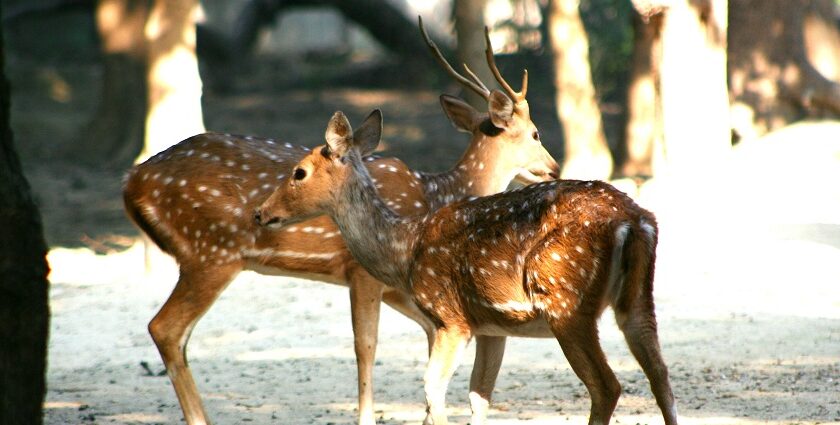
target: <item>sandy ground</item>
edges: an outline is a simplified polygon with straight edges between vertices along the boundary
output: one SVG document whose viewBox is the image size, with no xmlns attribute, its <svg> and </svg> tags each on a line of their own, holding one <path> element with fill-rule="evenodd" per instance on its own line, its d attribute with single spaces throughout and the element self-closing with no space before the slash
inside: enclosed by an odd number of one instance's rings
<svg viewBox="0 0 840 425">
<path fill-rule="evenodd" d="M 806 156 L 785 163 L 801 164 L 783 176 L 769 177 L 758 164 L 735 183 L 720 181 L 688 196 L 662 184 L 644 186 L 639 199 L 659 214 L 661 226 L 656 295 L 661 340 L 683 424 L 840 424 L 840 188 L 840 151 L 835 144 L 813 143 Z M 194 330 L 188 358 L 214 423 L 350 424 L 355 420 L 355 371 L 347 291 L 322 283 L 244 273 L 231 286 Z M 137 245 L 120 253 L 99 257 L 84 249 L 54 249 L 49 256 L 53 268 L 51 298 L 53 316 L 46 407 L 46 424 L 93 423 L 179 423 L 181 413 L 167 377 L 156 375 L 163 368 L 145 327 L 172 288 L 178 274 L 172 264 L 158 264 L 153 275 L 144 275 L 142 247 Z M 586 424 L 589 399 L 554 340 L 510 339 L 490 415 L 490 424 Z M 384 424 L 417 424 L 423 419 L 422 374 L 426 357 L 425 338 L 416 325 L 386 307 L 382 315 L 375 383 L 376 414 Z M 624 389 L 612 424 L 662 424 L 645 379 L 607 312 L 601 322 L 602 343 Z M 468 352 L 449 389 L 450 420 L 462 424 L 469 422 L 467 386 L 472 355 Z M 790 160 L 788 150 L 749 155 L 768 166 L 780 153 Z M 140 366 L 147 362 L 153 375 Z"/>
</svg>

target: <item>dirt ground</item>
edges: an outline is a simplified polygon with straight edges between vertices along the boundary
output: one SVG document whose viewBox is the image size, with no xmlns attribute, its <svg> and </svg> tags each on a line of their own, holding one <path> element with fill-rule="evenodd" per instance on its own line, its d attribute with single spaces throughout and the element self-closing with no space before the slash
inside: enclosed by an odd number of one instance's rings
<svg viewBox="0 0 840 425">
<path fill-rule="evenodd" d="M 795 150 L 743 150 L 730 169 L 721 169 L 690 194 L 655 180 L 636 195 L 660 217 L 662 235 L 657 266 L 656 297 L 661 340 L 683 424 L 840 424 L 840 216 L 840 138 L 834 127 L 831 137 L 801 142 Z M 180 409 L 145 326 L 172 289 L 178 273 L 172 264 L 158 261 L 152 274 L 144 274 L 142 247 L 136 243 L 137 233 L 124 216 L 120 198 L 121 171 L 94 171 L 50 156 L 50 145 L 65 142 L 94 107 L 90 96 L 79 90 L 75 102 L 56 102 L 38 83 L 13 81 L 20 89 L 13 100 L 17 141 L 41 209 L 50 246 L 52 319 L 45 424 L 165 424 L 181 422 Z M 188 357 L 209 414 L 216 423 L 351 424 L 355 416 L 355 369 L 347 292 L 343 288 L 316 282 L 243 273 L 195 328 Z M 265 90 L 226 95 L 209 93 L 204 103 L 208 129 L 270 136 L 311 146 L 319 142 L 327 118 L 338 108 L 357 120 L 375 106 L 385 114 L 385 141 L 395 153 L 420 169 L 442 169 L 453 162 L 467 141 L 453 130 L 436 104 L 438 91 L 335 88 L 319 90 Z M 589 401 L 584 387 L 572 373 L 555 340 L 510 339 L 489 417 L 492 424 L 586 423 Z M 417 424 L 423 419 L 422 374 L 426 357 L 425 338 L 417 326 L 388 308 L 383 309 L 375 383 L 376 411 L 383 424 Z M 662 424 L 645 379 L 607 311 L 600 326 L 603 345 L 624 389 L 612 422 L 618 424 Z M 449 389 L 450 420 L 462 424 L 469 421 L 467 389 L 472 352 L 468 352 Z M 531 105 L 549 150 L 559 157 L 558 130 L 546 99 L 537 99 Z M 55 75 L 91 85 L 97 75 L 91 71 L 58 69 Z"/>
</svg>

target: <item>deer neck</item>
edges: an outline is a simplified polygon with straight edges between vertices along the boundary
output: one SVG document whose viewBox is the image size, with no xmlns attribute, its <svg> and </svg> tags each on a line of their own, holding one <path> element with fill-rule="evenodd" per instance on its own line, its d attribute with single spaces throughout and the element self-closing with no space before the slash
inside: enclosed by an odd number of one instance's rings
<svg viewBox="0 0 840 425">
<path fill-rule="evenodd" d="M 414 256 L 413 252 L 416 245 L 423 218 L 405 218 L 401 217 L 388 208 L 377 194 L 372 178 L 358 155 L 351 153 L 349 157 L 353 169 L 329 214 L 338 226 L 347 247 L 356 260 L 374 277 L 388 285 L 407 291 L 409 265 Z"/>
<path fill-rule="evenodd" d="M 424 191 L 431 210 L 436 210 L 448 204 L 474 196 L 485 196 L 501 192 L 505 190 L 515 174 L 516 170 L 507 170 L 500 166 L 499 161 L 503 159 L 490 150 L 494 144 L 487 142 L 489 137 L 478 131 L 473 137 L 469 148 L 451 170 L 440 173 L 421 173 L 420 177 L 424 187 Z"/>
</svg>

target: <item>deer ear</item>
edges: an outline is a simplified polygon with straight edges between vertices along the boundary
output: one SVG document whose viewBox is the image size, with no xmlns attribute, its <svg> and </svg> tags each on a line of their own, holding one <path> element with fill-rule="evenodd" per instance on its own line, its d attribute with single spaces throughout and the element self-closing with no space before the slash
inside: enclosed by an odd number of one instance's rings
<svg viewBox="0 0 840 425">
<path fill-rule="evenodd" d="M 440 95 L 440 101 L 442 108 L 453 125 L 460 131 L 470 133 L 474 132 L 481 120 L 481 114 L 473 107 L 461 99 L 447 95 Z"/>
<path fill-rule="evenodd" d="M 382 112 L 378 109 L 374 109 L 360 126 L 353 134 L 353 143 L 363 156 L 372 154 L 377 147 L 380 141 L 382 133 Z"/>
<path fill-rule="evenodd" d="M 330 150 L 341 157 L 345 156 L 351 147 L 352 133 L 352 128 L 347 118 L 341 111 L 337 111 L 333 115 L 328 124 L 325 134 L 325 139 Z"/>
<path fill-rule="evenodd" d="M 514 103 L 507 95 L 498 90 L 494 90 L 491 92 L 488 106 L 490 118 L 493 125 L 501 129 L 508 129 L 513 119 L 514 109 Z"/>
</svg>

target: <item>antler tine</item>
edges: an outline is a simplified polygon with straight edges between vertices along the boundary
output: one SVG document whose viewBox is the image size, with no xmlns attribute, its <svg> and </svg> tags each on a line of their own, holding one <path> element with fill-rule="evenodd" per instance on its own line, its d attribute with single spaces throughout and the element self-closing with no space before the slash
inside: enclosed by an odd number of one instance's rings
<svg viewBox="0 0 840 425">
<path fill-rule="evenodd" d="M 487 87 L 480 79 L 469 67 L 465 62 L 463 66 L 468 77 L 472 79 L 475 83 L 481 87 L 481 88 L 489 93 L 490 90 Z"/>
<path fill-rule="evenodd" d="M 477 84 L 456 72 L 446 60 L 436 45 L 431 39 L 425 29 L 423 24 L 422 17 L 418 17 L 418 22 L 421 33 L 432 54 L 446 71 L 451 76 L 463 86 L 472 90 L 485 99 L 489 101 L 490 91 L 479 81 Z M 474 75 L 468 69 L 468 73 Z"/>
<path fill-rule="evenodd" d="M 528 70 L 524 69 L 523 73 L 523 77 L 522 81 L 521 90 L 518 95 L 522 97 L 520 100 L 524 100 L 525 99 L 528 87 Z"/>
<path fill-rule="evenodd" d="M 485 35 L 486 47 L 485 51 L 487 59 L 488 66 L 492 72 L 497 81 L 502 87 L 509 97 L 516 102 L 519 102 L 525 100 L 525 96 L 527 89 L 527 69 L 525 72 L 523 78 L 523 83 L 522 92 L 517 93 L 504 79 L 501 75 L 495 61 L 489 34 L 489 28 L 485 26 Z"/>
</svg>

